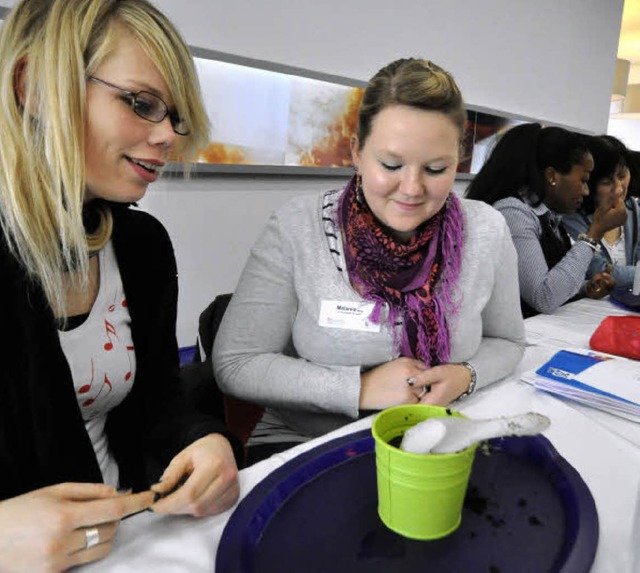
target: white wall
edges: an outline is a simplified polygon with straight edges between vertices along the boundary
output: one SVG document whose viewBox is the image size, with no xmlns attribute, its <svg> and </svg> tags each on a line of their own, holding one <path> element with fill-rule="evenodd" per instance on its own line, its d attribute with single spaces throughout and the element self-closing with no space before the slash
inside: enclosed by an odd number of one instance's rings
<svg viewBox="0 0 640 573">
<path fill-rule="evenodd" d="M 395 0 L 271 0 L 267 1 L 243 0 L 222 3 L 209 0 L 156 0 L 156 4 L 168 14 L 182 31 L 191 45 L 366 81 L 381 66 L 398 57 L 416 55 L 429 58 L 451 70 L 469 103 L 596 132 L 603 132 L 606 127 L 624 0 Z"/>
<path fill-rule="evenodd" d="M 527 118 L 533 118 L 588 132 L 605 132 L 624 0 L 399 0 L 285 0 L 216 2 L 212 0 L 155 0 L 178 26 L 190 45 L 235 55 L 365 81 L 381 66 L 400 56 L 425 56 L 453 72 L 469 104 Z M 174 241 L 178 259 L 181 289 L 177 336 L 182 346 L 194 344 L 199 313 L 216 294 L 232 290 L 250 247 L 272 209 L 290 196 L 337 186 L 337 181 L 323 178 L 212 176 L 187 182 L 165 181 L 155 184 L 140 205 L 165 223 Z M 16 0 L 0 0 L 0 5 L 13 6 Z"/>
<path fill-rule="evenodd" d="M 635 150 L 640 151 L 640 114 L 634 114 L 636 117 L 611 117 L 608 124 L 607 133 L 618 138 L 629 148 Z"/>
</svg>

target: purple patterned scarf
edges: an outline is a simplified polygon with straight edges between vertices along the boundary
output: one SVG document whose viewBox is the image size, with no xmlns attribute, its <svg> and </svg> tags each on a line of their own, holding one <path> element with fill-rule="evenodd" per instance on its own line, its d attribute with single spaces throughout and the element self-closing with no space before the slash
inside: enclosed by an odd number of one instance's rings
<svg viewBox="0 0 640 573">
<path fill-rule="evenodd" d="M 400 341 L 396 339 L 401 355 L 418 358 L 428 366 L 436 365 L 448 361 L 451 349 L 448 322 L 457 315 L 458 306 L 453 297 L 453 290 L 460 274 L 463 238 L 463 217 L 459 200 L 452 191 L 443 208 L 433 217 L 419 226 L 415 235 L 405 244 L 398 241 L 391 230 L 377 220 L 364 200 L 358 201 L 354 176 L 347 185 L 342 195 L 338 216 L 345 243 L 345 257 L 350 280 L 364 298 L 376 303 L 370 319 L 379 324 L 383 304 L 387 302 L 389 309 L 389 322 L 396 337 L 394 326 L 398 317 L 402 317 L 404 325 Z"/>
</svg>

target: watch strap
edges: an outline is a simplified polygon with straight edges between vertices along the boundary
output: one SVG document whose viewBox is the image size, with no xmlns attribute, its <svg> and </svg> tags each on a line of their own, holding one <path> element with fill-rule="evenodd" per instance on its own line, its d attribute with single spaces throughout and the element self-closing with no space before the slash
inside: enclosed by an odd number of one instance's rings
<svg viewBox="0 0 640 573">
<path fill-rule="evenodd" d="M 472 394 L 475 390 L 477 379 L 477 374 L 475 368 L 468 362 L 462 362 L 458 364 L 465 367 L 469 370 L 471 376 L 471 380 L 468 389 L 459 396 L 456 400 L 460 400 L 465 398 Z"/>
</svg>

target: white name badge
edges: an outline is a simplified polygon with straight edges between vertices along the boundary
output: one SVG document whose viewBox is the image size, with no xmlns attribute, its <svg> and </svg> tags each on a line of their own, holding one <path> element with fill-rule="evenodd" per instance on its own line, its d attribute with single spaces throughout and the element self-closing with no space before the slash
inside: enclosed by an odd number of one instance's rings
<svg viewBox="0 0 640 573">
<path fill-rule="evenodd" d="M 373 323 L 369 318 L 374 308 L 375 303 L 371 302 L 338 301 L 330 300 L 323 300 L 321 304 L 319 320 L 319 325 L 323 327 L 344 329 L 371 332 L 380 332 L 380 324 Z"/>
</svg>

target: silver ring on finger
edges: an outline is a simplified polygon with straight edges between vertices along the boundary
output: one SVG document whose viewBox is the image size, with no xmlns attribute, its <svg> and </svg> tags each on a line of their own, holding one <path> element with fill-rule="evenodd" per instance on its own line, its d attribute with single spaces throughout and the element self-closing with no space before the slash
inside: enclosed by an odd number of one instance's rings
<svg viewBox="0 0 640 573">
<path fill-rule="evenodd" d="M 88 549 L 97 545 L 100 543 L 100 536 L 99 531 L 97 527 L 93 527 L 91 528 L 87 528 L 84 530 L 86 542 L 85 549 Z"/>
</svg>

